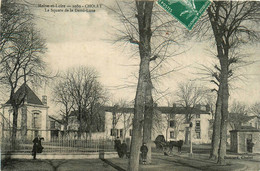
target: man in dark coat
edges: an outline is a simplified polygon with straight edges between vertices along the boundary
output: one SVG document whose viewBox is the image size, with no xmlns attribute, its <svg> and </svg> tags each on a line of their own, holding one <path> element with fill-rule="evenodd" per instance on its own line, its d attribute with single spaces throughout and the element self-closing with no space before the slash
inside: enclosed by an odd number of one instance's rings
<svg viewBox="0 0 260 171">
<path fill-rule="evenodd" d="M 39 136 L 41 135 L 38 135 L 35 139 L 34 137 L 33 144 L 33 150 L 32 151 L 33 159 L 36 159 L 36 153 L 42 153 L 43 148 L 41 144 L 41 140 L 43 140 L 45 139 Z"/>
<path fill-rule="evenodd" d="M 146 164 L 146 160 L 148 151 L 148 147 L 147 149 L 146 143 L 143 143 L 143 144 L 140 149 L 141 153 L 142 160 L 143 164 Z"/>
<path fill-rule="evenodd" d="M 121 142 L 118 136 L 117 139 L 113 142 L 115 142 L 115 146 L 114 146 L 117 152 L 119 157 L 121 158 Z"/>
<path fill-rule="evenodd" d="M 121 152 L 122 154 L 121 158 L 123 158 L 126 154 L 127 156 L 127 145 L 125 141 L 125 139 L 121 145 Z"/>
</svg>

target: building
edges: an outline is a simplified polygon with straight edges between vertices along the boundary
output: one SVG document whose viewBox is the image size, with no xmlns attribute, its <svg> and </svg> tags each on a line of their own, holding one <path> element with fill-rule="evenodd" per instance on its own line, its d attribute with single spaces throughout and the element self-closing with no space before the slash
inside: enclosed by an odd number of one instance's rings
<svg viewBox="0 0 260 171">
<path fill-rule="evenodd" d="M 196 108 L 186 108 L 175 106 L 173 107 L 155 107 L 154 109 L 156 114 L 154 116 L 153 124 L 152 141 L 159 135 L 163 135 L 167 141 L 185 140 L 185 132 L 189 130 L 187 129 L 191 123 L 186 123 L 186 114 L 192 113 L 191 116 L 191 121 L 193 124 L 192 131 L 193 143 L 211 143 L 210 122 L 212 115 L 208 111 L 205 106 L 199 106 Z M 104 119 L 104 128 L 100 131 L 93 131 L 91 137 L 93 139 L 115 139 L 117 136 L 121 139 L 131 139 L 132 133 L 132 122 L 134 115 L 134 108 L 121 108 L 114 106 L 106 106 L 102 108 Z M 76 132 L 78 127 L 77 118 L 75 115 L 72 115 L 68 127 L 68 132 Z"/>
<path fill-rule="evenodd" d="M 250 126 L 243 126 L 240 128 L 235 130 L 231 130 L 230 133 L 230 139 L 231 143 L 230 150 L 237 153 L 260 153 L 260 129 L 255 128 Z"/>
<path fill-rule="evenodd" d="M 192 131 L 193 143 L 211 143 L 211 137 L 209 131 L 210 126 L 209 121 L 212 117 L 210 113 L 207 112 L 205 106 L 200 109 L 196 108 L 192 109 L 187 109 L 180 107 L 174 106 L 176 107 L 155 107 L 155 113 L 153 122 L 152 139 L 153 141 L 159 135 L 163 135 L 167 141 L 185 140 L 185 130 L 189 127 L 189 123 L 186 123 L 185 115 L 191 112 L 191 117 L 192 117 L 191 121 L 193 124 Z M 105 107 L 106 115 L 106 119 L 105 134 L 106 138 L 113 139 L 116 135 L 122 139 L 131 138 L 132 134 L 132 123 L 134 108 L 128 108 L 122 109 L 115 111 L 113 107 Z"/>
<path fill-rule="evenodd" d="M 23 127 L 24 125 L 27 129 L 27 140 L 31 140 L 36 136 L 39 134 L 47 140 L 51 139 L 50 138 L 50 134 L 48 116 L 47 96 L 42 96 L 42 100 L 39 99 L 39 98 L 32 90 L 27 84 L 23 84 L 15 93 L 14 96 L 17 98 L 21 98 L 21 94 L 24 98 L 24 102 L 18 110 L 17 130 L 17 134 L 16 136 L 18 139 L 21 138 L 21 129 L 22 123 L 23 121 Z M 12 128 L 13 116 L 12 107 L 9 99 L 6 103 L 1 106 L 1 112 L 2 114 L 0 118 L 1 127 L 2 127 L 0 136 L 6 138 L 10 137 Z"/>
<path fill-rule="evenodd" d="M 49 127 L 50 133 L 50 137 L 52 138 L 56 138 L 63 135 L 63 127 L 64 127 L 61 120 L 58 119 L 54 117 L 49 115 L 48 118 L 48 122 L 50 126 Z"/>
<path fill-rule="evenodd" d="M 236 132 L 238 130 L 243 130 L 243 132 L 245 132 L 244 129 L 246 128 L 258 129 L 258 130 L 260 129 L 259 124 L 260 126 L 260 121 L 258 117 L 255 115 L 251 113 L 246 114 L 238 113 L 229 113 L 229 118 L 227 128 L 227 142 L 230 146 L 232 144 L 231 141 L 231 131 Z"/>
</svg>

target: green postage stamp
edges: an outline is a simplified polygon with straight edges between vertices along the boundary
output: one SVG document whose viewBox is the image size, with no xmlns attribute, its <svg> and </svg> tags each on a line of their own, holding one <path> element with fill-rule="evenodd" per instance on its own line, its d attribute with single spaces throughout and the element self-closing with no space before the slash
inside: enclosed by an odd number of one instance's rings
<svg viewBox="0 0 260 171">
<path fill-rule="evenodd" d="M 209 0 L 158 0 L 157 3 L 168 12 L 172 15 L 186 27 L 190 30 L 191 30 L 194 25 L 198 20 L 200 17 L 210 4 L 212 2 Z"/>
</svg>

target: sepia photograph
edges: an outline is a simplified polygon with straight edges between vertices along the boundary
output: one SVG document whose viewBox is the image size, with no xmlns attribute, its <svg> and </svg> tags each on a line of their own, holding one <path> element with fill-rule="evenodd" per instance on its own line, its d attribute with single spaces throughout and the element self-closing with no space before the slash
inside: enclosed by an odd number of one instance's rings
<svg viewBox="0 0 260 171">
<path fill-rule="evenodd" d="M 260 171 L 260 1 L 241 0 L 71 0 L 0 0 L 0 161 L 2 171 Z"/>
</svg>

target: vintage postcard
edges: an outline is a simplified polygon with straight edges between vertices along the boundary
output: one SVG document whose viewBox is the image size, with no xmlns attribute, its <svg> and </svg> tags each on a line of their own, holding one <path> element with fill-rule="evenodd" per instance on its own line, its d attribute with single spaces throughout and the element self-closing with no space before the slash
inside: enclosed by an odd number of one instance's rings
<svg viewBox="0 0 260 171">
<path fill-rule="evenodd" d="M 26 171 L 32 170 L 61 171 L 104 171 L 121 170 L 134 171 L 143 170 L 147 171 L 216 170 L 237 170 L 260 171 L 260 102 L 259 13 L 260 1 L 165 0 L 152 1 L 126 0 L 1 0 L 0 75 L 0 113 L 1 171 L 13 170 Z"/>
</svg>

